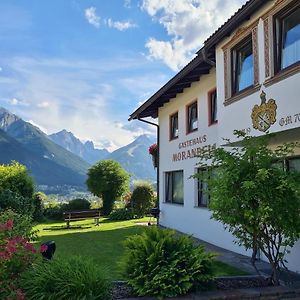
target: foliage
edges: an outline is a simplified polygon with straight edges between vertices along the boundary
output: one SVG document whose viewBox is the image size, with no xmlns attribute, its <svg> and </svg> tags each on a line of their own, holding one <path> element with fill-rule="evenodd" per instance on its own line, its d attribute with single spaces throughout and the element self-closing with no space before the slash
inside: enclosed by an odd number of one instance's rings
<svg viewBox="0 0 300 300">
<path fill-rule="evenodd" d="M 19 287 L 19 280 L 20 274 L 30 267 L 31 263 L 37 258 L 36 254 L 36 250 L 26 237 L 22 236 L 22 229 L 18 223 L 19 227 L 15 227 L 14 221 L 17 219 L 13 212 L 9 211 L 10 212 L 1 213 L 0 218 L 0 294 L 0 299 L 25 299 L 25 295 Z M 16 218 L 7 218 L 11 215 Z M 27 232 L 23 229 L 25 233 Z"/>
<path fill-rule="evenodd" d="M 117 221 L 122 220 L 127 220 L 134 219 L 135 217 L 134 213 L 133 213 L 132 209 L 122 208 L 114 210 L 110 213 L 109 218 L 111 220 Z"/>
<path fill-rule="evenodd" d="M 132 193 L 131 200 L 131 206 L 134 210 L 134 211 L 140 218 L 148 213 L 150 209 L 154 207 L 154 191 L 152 186 L 151 183 L 144 181 L 137 183 Z"/>
<path fill-rule="evenodd" d="M 122 194 L 128 190 L 129 180 L 129 174 L 123 169 L 119 163 L 113 160 L 103 160 L 98 162 L 94 165 L 88 170 L 88 178 L 86 182 L 89 191 L 95 195 L 103 199 L 103 214 L 108 215 L 112 210 L 113 206 L 116 199 L 122 196 Z"/>
<path fill-rule="evenodd" d="M 278 277 L 280 265 L 284 266 L 286 253 L 300 237 L 300 220 L 299 216 L 300 206 L 300 182 L 298 174 L 284 170 L 282 162 L 291 155 L 297 144 L 293 143 L 285 144 L 272 149 L 268 147 L 270 136 L 256 138 L 248 136 L 241 132 L 236 131 L 237 137 L 242 139 L 240 148 L 231 148 L 230 152 L 220 148 L 213 151 L 207 159 L 212 158 L 212 168 L 218 167 L 215 175 L 205 179 L 210 187 L 211 202 L 209 206 L 212 211 L 213 218 L 223 223 L 228 230 L 237 238 L 238 244 L 253 250 L 252 261 L 254 265 L 257 250 L 262 251 L 269 261 L 273 270 L 271 278 L 272 283 L 279 284 Z"/>
<path fill-rule="evenodd" d="M 3 211 L 0 214 L 0 224 L 4 224 L 10 220 L 12 220 L 12 221 L 14 225 L 12 229 L 10 231 L 10 235 L 13 236 L 21 236 L 26 239 L 29 240 L 36 240 L 37 238 L 37 231 L 32 229 L 33 226 L 32 221 L 32 217 L 26 214 L 20 214 L 10 209 Z"/>
<path fill-rule="evenodd" d="M 35 221 L 41 221 L 43 218 L 44 203 L 47 201 L 47 196 L 42 192 L 37 192 L 33 194 L 33 207 L 34 207 L 32 216 Z"/>
<path fill-rule="evenodd" d="M 149 148 L 148 150 L 150 155 L 152 155 L 156 156 L 158 153 L 158 146 L 155 142 L 155 144 L 152 144 Z"/>
<path fill-rule="evenodd" d="M 0 188 L 0 209 L 3 210 L 8 209 L 12 209 L 16 211 L 17 212 L 30 215 L 32 214 L 34 209 L 33 202 L 32 198 L 23 196 L 14 191 L 8 190 L 1 190 Z"/>
<path fill-rule="evenodd" d="M 66 207 L 66 208 L 68 211 L 83 210 L 89 210 L 91 205 L 91 204 L 88 200 L 81 198 L 76 199 L 70 200 Z"/>
<path fill-rule="evenodd" d="M 94 266 L 93 262 L 84 257 L 76 257 L 58 258 L 48 261 L 39 262 L 22 274 L 21 284 L 29 299 L 36 300 L 44 299 L 53 300 L 59 299 L 63 300 L 80 299 L 95 299 L 103 300 L 111 298 L 110 284 L 103 276 L 100 270 Z"/>
<path fill-rule="evenodd" d="M 21 196 L 31 198 L 33 194 L 34 190 L 34 185 L 32 177 L 29 176 L 26 167 L 17 162 L 13 162 L 8 165 L 0 165 L 0 190 L 9 190 L 18 194 Z"/>
<path fill-rule="evenodd" d="M 174 297 L 188 292 L 193 289 L 198 289 L 205 288 L 213 278 L 212 271 L 213 259 L 214 255 L 210 253 L 205 253 L 203 246 L 195 246 L 191 238 L 186 236 L 176 236 L 175 231 L 158 229 L 157 227 L 151 227 L 140 235 L 132 236 L 125 241 L 126 252 L 125 259 L 125 272 L 128 278 L 128 282 L 139 296 L 153 296 L 161 298 L 166 297 Z"/>
<path fill-rule="evenodd" d="M 62 205 L 57 205 L 53 206 L 50 206 L 44 209 L 44 216 L 49 219 L 52 220 L 63 220 L 63 213 L 64 211 Z"/>
</svg>

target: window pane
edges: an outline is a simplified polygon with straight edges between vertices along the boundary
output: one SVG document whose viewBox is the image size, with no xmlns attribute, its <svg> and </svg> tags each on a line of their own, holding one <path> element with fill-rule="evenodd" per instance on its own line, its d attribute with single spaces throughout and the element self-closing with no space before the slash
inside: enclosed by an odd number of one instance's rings
<svg viewBox="0 0 300 300">
<path fill-rule="evenodd" d="M 252 48 L 252 44 L 250 41 L 246 46 L 239 50 L 237 54 L 237 73 L 238 71 L 237 78 L 237 91 L 240 91 L 254 84 L 254 79 L 253 58 Z"/>
<path fill-rule="evenodd" d="M 173 139 L 178 137 L 178 113 L 172 116 L 171 117 L 171 137 L 169 138 Z"/>
<path fill-rule="evenodd" d="M 178 203 L 183 204 L 183 172 L 181 171 L 176 171 L 178 172 L 173 172 L 173 201 L 174 203 Z"/>
<path fill-rule="evenodd" d="M 190 132 L 197 129 L 198 128 L 198 124 L 197 107 L 197 103 L 194 103 L 194 104 L 188 107 L 188 131 Z"/>
<path fill-rule="evenodd" d="M 166 202 L 172 202 L 172 173 L 166 173 Z"/>
<path fill-rule="evenodd" d="M 211 124 L 217 122 L 217 93 L 216 91 L 214 92 L 209 96 L 211 97 L 210 100 L 210 106 L 211 112 L 210 110 L 211 116 L 210 115 Z"/>
<path fill-rule="evenodd" d="M 289 170 L 291 171 L 295 171 L 300 172 L 300 158 L 296 159 L 293 159 L 289 160 L 288 164 L 289 166 Z"/>
<path fill-rule="evenodd" d="M 209 201 L 209 194 L 207 193 L 208 189 L 208 185 L 206 181 L 205 183 L 204 180 L 199 178 L 198 181 L 198 206 L 207 206 Z M 208 172 L 206 171 L 208 170 L 201 170 L 201 169 L 197 172 L 202 175 L 203 175 Z"/>
<path fill-rule="evenodd" d="M 281 69 L 285 68 L 299 61 L 300 59 L 300 8 L 296 9 L 296 10 L 283 20 L 282 27 L 282 39 L 281 60 Z"/>
</svg>

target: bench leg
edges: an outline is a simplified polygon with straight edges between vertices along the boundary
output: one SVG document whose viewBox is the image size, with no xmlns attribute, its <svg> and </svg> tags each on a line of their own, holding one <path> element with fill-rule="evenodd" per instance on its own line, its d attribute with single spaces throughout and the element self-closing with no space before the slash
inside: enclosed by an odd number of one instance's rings
<svg viewBox="0 0 300 300">
<path fill-rule="evenodd" d="M 69 230 L 70 226 L 70 220 L 67 220 L 67 227 Z"/>
<path fill-rule="evenodd" d="M 95 223 L 97 223 L 94 225 L 99 226 L 99 219 L 97 219 L 99 218 L 95 219 Z"/>
</svg>

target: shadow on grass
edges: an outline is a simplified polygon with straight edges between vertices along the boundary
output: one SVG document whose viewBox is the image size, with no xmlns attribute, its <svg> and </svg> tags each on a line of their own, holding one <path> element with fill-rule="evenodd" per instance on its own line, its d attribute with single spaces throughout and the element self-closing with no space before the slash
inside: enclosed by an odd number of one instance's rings
<svg viewBox="0 0 300 300">
<path fill-rule="evenodd" d="M 63 226 L 53 226 L 44 228 L 42 229 L 46 231 L 59 230 L 66 230 L 83 229 L 88 229 L 93 227 L 91 226 L 86 226 L 82 225 L 78 226 L 72 226 L 68 227 L 65 225 L 61 225 Z"/>
</svg>

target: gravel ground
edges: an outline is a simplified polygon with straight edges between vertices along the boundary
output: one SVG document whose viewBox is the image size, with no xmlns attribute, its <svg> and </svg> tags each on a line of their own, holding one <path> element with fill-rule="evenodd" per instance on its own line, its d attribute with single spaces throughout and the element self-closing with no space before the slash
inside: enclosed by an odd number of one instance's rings
<svg viewBox="0 0 300 300">
<path fill-rule="evenodd" d="M 238 277 L 222 277 L 216 278 L 215 282 L 215 286 L 217 290 L 221 290 L 238 289 L 244 288 L 265 287 L 270 285 L 267 279 L 263 277 L 253 276 L 240 276 Z M 121 281 L 116 281 L 118 282 L 114 282 L 113 293 L 113 299 L 121 299 L 134 297 L 133 291 L 131 287 L 125 282 Z"/>
</svg>

